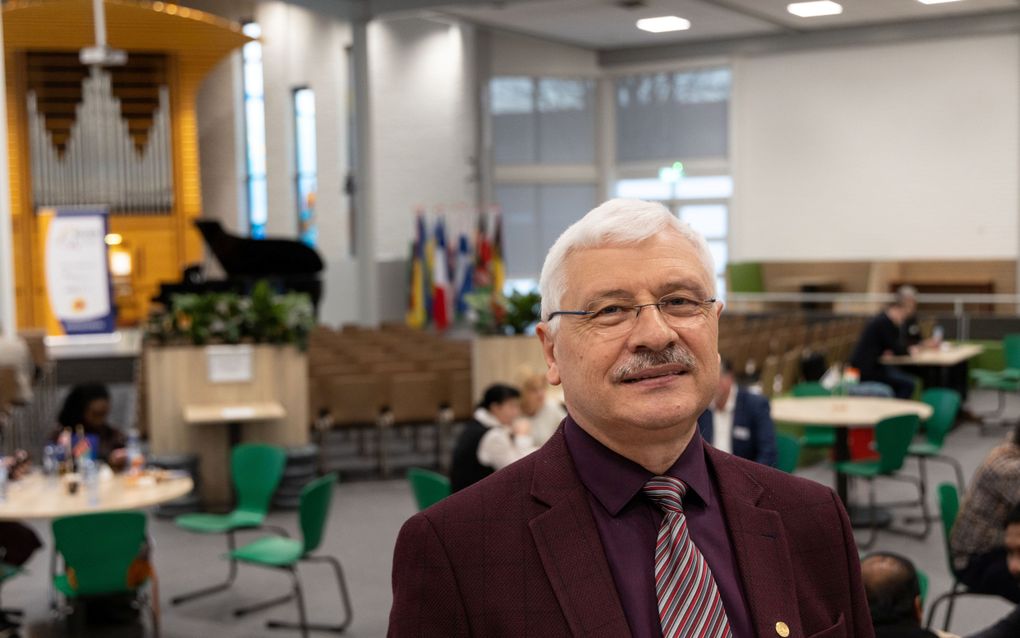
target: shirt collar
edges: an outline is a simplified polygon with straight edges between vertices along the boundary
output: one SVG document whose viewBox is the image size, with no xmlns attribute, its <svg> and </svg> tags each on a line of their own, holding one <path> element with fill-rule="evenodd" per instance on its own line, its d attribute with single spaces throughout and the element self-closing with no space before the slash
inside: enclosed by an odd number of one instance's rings
<svg viewBox="0 0 1020 638">
<path fill-rule="evenodd" d="M 565 420 L 564 433 L 568 449 L 583 484 L 612 516 L 616 516 L 635 496 L 639 495 L 646 482 L 654 476 L 650 471 L 609 449 L 589 434 L 568 415 Z M 712 496 L 711 481 L 706 463 L 703 441 L 696 427 L 694 434 L 685 450 L 665 474 L 684 481 L 689 488 L 706 507 L 711 506 Z"/>
<path fill-rule="evenodd" d="M 473 414 L 473 418 L 480 423 L 488 428 L 498 427 L 502 425 L 500 421 L 490 412 L 484 408 L 478 407 Z"/>
</svg>

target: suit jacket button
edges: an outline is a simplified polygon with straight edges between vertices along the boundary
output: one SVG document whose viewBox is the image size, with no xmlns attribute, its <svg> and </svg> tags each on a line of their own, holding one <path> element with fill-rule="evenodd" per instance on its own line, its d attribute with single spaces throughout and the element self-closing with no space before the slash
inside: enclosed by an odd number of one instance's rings
<svg viewBox="0 0 1020 638">
<path fill-rule="evenodd" d="M 788 626 L 785 622 L 780 621 L 776 623 L 775 628 L 777 634 L 782 638 L 788 638 L 790 635 L 790 630 Z"/>
</svg>

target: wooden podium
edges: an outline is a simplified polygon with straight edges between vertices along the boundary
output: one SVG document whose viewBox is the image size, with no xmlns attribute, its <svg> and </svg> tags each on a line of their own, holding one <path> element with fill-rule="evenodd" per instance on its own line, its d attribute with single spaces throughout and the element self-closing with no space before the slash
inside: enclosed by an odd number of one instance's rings
<svg viewBox="0 0 1020 638">
<path fill-rule="evenodd" d="M 191 346 L 151 347 L 144 352 L 150 449 L 154 455 L 193 453 L 199 457 L 201 495 L 206 507 L 223 508 L 231 504 L 229 455 L 231 442 L 255 442 L 286 446 L 307 445 L 309 438 L 307 357 L 294 346 L 260 345 L 195 347 Z"/>
</svg>

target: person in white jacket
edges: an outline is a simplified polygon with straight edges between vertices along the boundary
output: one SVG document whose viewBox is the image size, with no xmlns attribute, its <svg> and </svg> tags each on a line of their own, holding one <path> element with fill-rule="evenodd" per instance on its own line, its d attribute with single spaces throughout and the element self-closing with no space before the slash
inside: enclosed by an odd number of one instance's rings
<svg viewBox="0 0 1020 638">
<path fill-rule="evenodd" d="M 520 420 L 520 391 L 516 388 L 502 384 L 494 384 L 487 389 L 479 406 L 474 413 L 473 419 L 466 424 L 458 439 L 454 449 L 450 475 L 452 491 L 456 492 L 474 483 L 522 458 L 537 448 L 530 434 L 530 425 L 525 421 Z"/>
</svg>

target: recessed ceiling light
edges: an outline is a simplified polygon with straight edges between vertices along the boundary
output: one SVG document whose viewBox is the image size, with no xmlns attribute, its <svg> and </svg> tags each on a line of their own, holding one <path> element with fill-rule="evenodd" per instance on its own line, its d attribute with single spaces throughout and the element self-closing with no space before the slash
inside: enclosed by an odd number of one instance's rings
<svg viewBox="0 0 1020 638">
<path fill-rule="evenodd" d="M 954 2 L 961 1 L 959 0 L 918 0 L 920 3 L 928 5 L 934 4 L 938 4 Z"/>
<path fill-rule="evenodd" d="M 676 31 L 689 29 L 691 25 L 690 21 L 676 16 L 660 16 L 662 17 L 647 18 L 638 20 L 636 24 L 639 29 L 654 33 Z"/>
<path fill-rule="evenodd" d="M 814 0 L 814 1 L 790 3 L 787 7 L 789 13 L 802 17 L 812 17 L 841 14 L 843 10 L 842 6 L 836 2 L 829 0 Z"/>
</svg>

